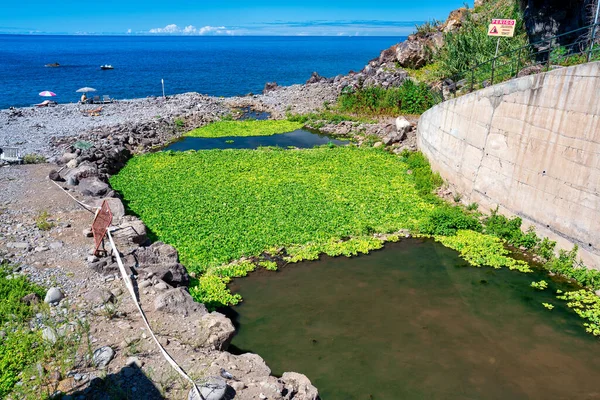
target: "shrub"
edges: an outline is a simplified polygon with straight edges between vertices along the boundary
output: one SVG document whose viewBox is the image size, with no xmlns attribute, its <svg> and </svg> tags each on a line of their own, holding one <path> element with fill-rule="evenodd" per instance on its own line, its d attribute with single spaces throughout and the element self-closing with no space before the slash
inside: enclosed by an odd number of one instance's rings
<svg viewBox="0 0 600 400">
<path fill-rule="evenodd" d="M 472 203 L 471 203 L 465 208 L 469 211 L 475 211 L 477 210 L 479 206 L 478 203 L 474 202 Z"/>
<path fill-rule="evenodd" d="M 46 231 L 50 230 L 54 225 L 52 222 L 48 221 L 49 215 L 47 211 L 43 211 L 39 213 L 35 219 L 36 226 L 39 230 Z"/>
<path fill-rule="evenodd" d="M 558 257 L 553 256 L 544 266 L 545 269 L 554 273 L 560 274 L 570 279 L 573 279 L 583 286 L 589 288 L 596 290 L 600 289 L 600 271 L 588 269 L 577 261 L 578 246 L 576 244 L 571 251 L 560 250 Z"/>
<path fill-rule="evenodd" d="M 32 153 L 28 154 L 23 157 L 23 163 L 26 164 L 36 164 L 45 163 L 47 159 L 43 156 L 38 154 Z"/>
<path fill-rule="evenodd" d="M 361 114 L 374 115 L 420 114 L 436 104 L 436 99 L 428 86 L 423 83 L 416 83 L 410 79 L 406 79 L 400 87 L 385 89 L 381 87 L 365 87 L 354 90 L 344 90 L 338 99 L 338 106 L 341 111 Z"/>
<path fill-rule="evenodd" d="M 432 195 L 432 192 L 440 187 L 444 183 L 439 173 L 432 171 L 428 159 L 420 152 L 412 152 L 408 150 L 404 150 L 401 154 L 401 158 L 408 166 L 414 178 L 415 187 L 421 196 L 433 202 L 439 202 L 438 198 Z"/>
<path fill-rule="evenodd" d="M 508 218 L 498 213 L 498 208 L 495 209 L 491 211 L 491 215 L 484 221 L 485 228 L 485 232 L 493 235 L 505 240 L 510 244 L 519 247 L 523 247 L 530 250 L 537 246 L 540 242 L 540 241 L 532 227 L 524 234 L 521 229 L 522 220 L 518 217 Z"/>
<path fill-rule="evenodd" d="M 429 33 L 433 33 L 437 32 L 439 28 L 442 24 L 442 21 L 436 20 L 435 18 L 433 19 L 425 22 L 419 25 L 415 25 L 415 33 L 418 35 L 424 35 Z"/>
<path fill-rule="evenodd" d="M 458 74 L 492 58 L 495 53 L 497 42 L 494 38 L 488 37 L 487 30 L 491 18 L 507 18 L 516 20 L 516 27 L 515 36 L 509 40 L 500 40 L 499 54 L 507 53 L 514 48 L 523 46 L 527 44 L 527 37 L 523 21 L 523 14 L 519 7 L 519 2 L 515 0 L 492 1 L 477 9 L 477 14 L 475 18 L 472 12 L 468 11 L 460 29 L 444 34 L 444 46 L 435 54 L 434 58 L 438 63 L 447 76 Z M 486 64 L 477 72 L 489 80 L 491 69 L 491 64 Z M 504 64 L 508 60 L 501 60 L 497 64 Z"/>
<path fill-rule="evenodd" d="M 419 227 L 420 232 L 429 235 L 437 235 L 450 236 L 455 235 L 458 230 L 469 230 L 479 232 L 483 229 L 479 221 L 474 217 L 465 213 L 460 207 L 446 205 L 442 205 L 433 210 L 429 216 Z"/>
<path fill-rule="evenodd" d="M 40 358 L 43 351 L 39 332 L 31 331 L 26 323 L 34 314 L 33 307 L 24 303 L 19 300 L 27 294 L 34 293 L 43 296 L 43 289 L 31 283 L 23 276 L 7 278 L 11 271 L 7 264 L 0 264 L 0 314 L 0 325 L 5 333 L 0 339 L 0 397 L 5 398 L 19 380 L 19 375 L 25 368 Z"/>
</svg>

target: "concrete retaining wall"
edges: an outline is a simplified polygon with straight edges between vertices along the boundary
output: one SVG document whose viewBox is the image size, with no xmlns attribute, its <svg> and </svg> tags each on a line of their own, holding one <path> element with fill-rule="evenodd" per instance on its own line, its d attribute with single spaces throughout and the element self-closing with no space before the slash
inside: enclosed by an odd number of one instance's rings
<svg viewBox="0 0 600 400">
<path fill-rule="evenodd" d="M 580 248 L 580 255 L 588 267 L 600 269 L 600 63 L 596 62 L 557 70 L 542 74 L 520 78 L 475 92 L 443 103 L 427 111 L 420 118 L 417 135 L 418 146 L 429 159 L 433 168 L 463 195 L 463 202 L 478 202 L 481 210 L 498 206 L 504 215 L 519 215 L 524 221 L 524 226 L 534 225 L 538 233 L 558 241 L 559 248 L 570 249 L 576 243 Z"/>
</svg>

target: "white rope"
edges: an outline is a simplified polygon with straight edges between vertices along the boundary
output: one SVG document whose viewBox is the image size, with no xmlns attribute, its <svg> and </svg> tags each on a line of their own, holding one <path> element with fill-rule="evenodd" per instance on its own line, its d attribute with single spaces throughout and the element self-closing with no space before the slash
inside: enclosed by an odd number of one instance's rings
<svg viewBox="0 0 600 400">
<path fill-rule="evenodd" d="M 109 230 L 106 231 L 115 256 L 124 282 L 144 322 L 156 344 L 162 353 L 164 357 L 175 370 L 185 379 L 190 382 L 195 393 L 198 397 L 198 399 L 204 400 L 204 397 L 200 393 L 195 383 L 167 352 L 158 340 L 149 324 L 145 314 L 136 296 L 132 281 L 128 275 L 122 262 L 118 251 L 115 245 L 111 234 Z"/>
<path fill-rule="evenodd" d="M 59 188 L 61 189 L 61 191 L 70 197 L 76 202 L 84 208 L 89 211 L 93 213 L 97 213 L 95 212 L 101 208 L 99 207 L 94 207 L 86 204 L 80 201 L 73 196 L 69 193 L 61 186 L 53 180 L 49 180 L 53 183 Z"/>
<path fill-rule="evenodd" d="M 163 356 L 176 371 L 186 380 L 192 384 L 192 388 L 197 396 L 198 399 L 205 400 L 198 389 L 195 383 L 167 352 L 160 343 L 155 335 L 139 302 L 134 289 L 132 281 L 126 271 L 109 229 L 106 232 L 109 239 L 112 249 L 117 261 L 122 278 L 147 328 Z M 100 207 L 92 207 L 78 200 L 54 181 L 51 181 L 76 202 L 87 210 L 95 214 L 96 214 Z"/>
</svg>

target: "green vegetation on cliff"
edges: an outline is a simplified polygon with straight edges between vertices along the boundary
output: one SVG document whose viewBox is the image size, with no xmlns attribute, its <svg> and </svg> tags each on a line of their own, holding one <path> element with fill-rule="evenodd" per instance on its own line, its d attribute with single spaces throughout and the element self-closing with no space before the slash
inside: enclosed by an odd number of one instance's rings
<svg viewBox="0 0 600 400">
<path fill-rule="evenodd" d="M 494 57 L 498 39 L 488 36 L 488 27 L 492 19 L 516 19 L 515 35 L 511 38 L 500 38 L 499 54 L 507 53 L 513 49 L 527 45 L 528 41 L 523 20 L 523 14 L 518 0 L 497 0 L 487 2 L 482 5 L 466 11 L 459 29 L 444 34 L 444 44 L 434 55 L 434 62 L 439 64 L 438 70 L 447 77 L 460 73 Z M 491 70 L 491 63 L 483 68 L 480 72 L 488 77 Z M 498 64 L 504 62 L 500 60 Z"/>
<path fill-rule="evenodd" d="M 354 90 L 344 90 L 338 99 L 338 106 L 341 112 L 352 113 L 360 115 L 384 115 L 421 114 L 436 104 L 436 99 L 428 86 L 423 83 L 416 83 L 411 80 L 405 80 L 401 86 L 396 88 L 368 87 L 364 87 Z"/>
</svg>

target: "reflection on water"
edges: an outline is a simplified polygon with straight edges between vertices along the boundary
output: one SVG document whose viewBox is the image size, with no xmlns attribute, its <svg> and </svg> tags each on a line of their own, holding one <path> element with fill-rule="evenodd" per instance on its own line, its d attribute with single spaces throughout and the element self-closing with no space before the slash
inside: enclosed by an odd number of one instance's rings
<svg viewBox="0 0 600 400">
<path fill-rule="evenodd" d="M 541 273 L 525 274 L 503 270 L 467 267 L 453 251 L 429 240 L 409 239 L 386 247 L 367 256 L 352 258 L 330 258 L 289 266 L 278 272 L 258 272 L 234 281 L 230 288 L 244 296 L 244 303 L 227 311 L 235 320 L 238 333 L 232 343 L 232 350 L 256 352 L 264 358 L 275 374 L 291 371 L 306 373 L 325 399 L 600 399 L 600 342 L 582 329 L 581 320 L 553 297 L 558 284 L 551 282 L 548 290 L 538 292 L 529 286 L 532 281 L 543 279 Z M 541 306 L 542 301 L 552 303 L 557 307 L 550 311 Z"/>
<path fill-rule="evenodd" d="M 334 139 L 328 136 L 315 133 L 301 129 L 291 132 L 267 136 L 233 137 L 211 138 L 184 137 L 181 141 L 175 142 L 166 147 L 164 150 L 182 151 L 191 150 L 226 149 L 255 149 L 262 146 L 276 146 L 284 148 L 290 147 L 305 148 L 310 148 L 331 143 L 338 145 L 344 145 L 349 142 Z"/>
<path fill-rule="evenodd" d="M 242 116 L 238 119 L 243 120 L 266 120 L 270 118 L 271 114 L 268 112 L 262 111 L 258 111 L 254 109 L 249 106 L 245 107 L 243 107 L 238 110 L 242 113 Z"/>
</svg>

